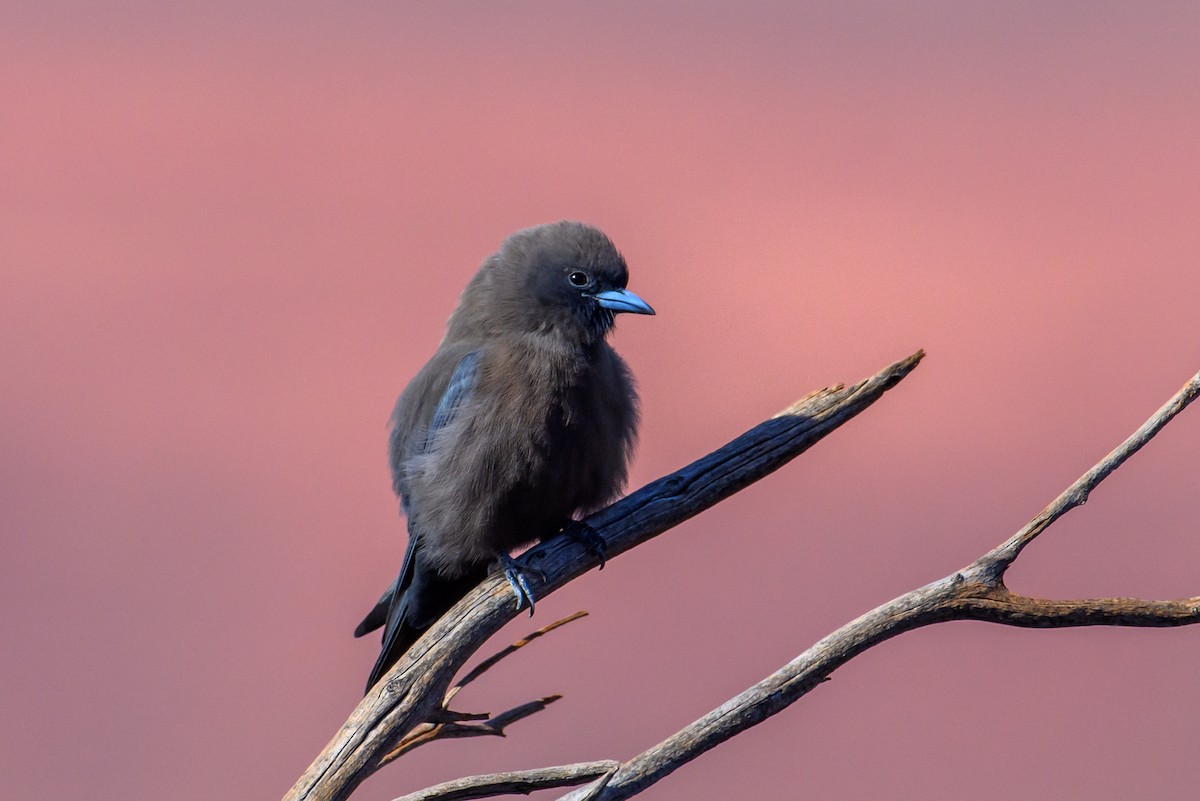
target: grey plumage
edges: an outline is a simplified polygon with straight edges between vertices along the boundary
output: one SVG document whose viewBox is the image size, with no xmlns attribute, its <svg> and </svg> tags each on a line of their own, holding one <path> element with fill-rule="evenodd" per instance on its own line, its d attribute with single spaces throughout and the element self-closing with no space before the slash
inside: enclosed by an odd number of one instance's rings
<svg viewBox="0 0 1200 801">
<path fill-rule="evenodd" d="M 565 221 L 518 231 L 485 261 L 464 290 L 437 351 L 401 394 L 393 414 L 390 447 L 393 484 L 408 519 L 409 542 L 400 575 L 354 632 L 357 637 L 384 625 L 383 647 L 368 682 L 368 691 L 425 629 L 486 575 L 490 565 L 515 547 L 556 534 L 577 515 L 599 508 L 622 488 L 637 426 L 637 399 L 629 369 L 605 340 L 617 312 L 654 313 L 646 303 L 625 289 L 628 274 L 624 260 L 604 233 L 584 224 Z"/>
</svg>

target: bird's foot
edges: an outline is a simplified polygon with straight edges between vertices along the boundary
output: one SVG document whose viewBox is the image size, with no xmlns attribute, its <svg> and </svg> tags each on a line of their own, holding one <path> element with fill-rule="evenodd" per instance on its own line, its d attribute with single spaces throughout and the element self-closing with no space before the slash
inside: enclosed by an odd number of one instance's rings
<svg viewBox="0 0 1200 801">
<path fill-rule="evenodd" d="M 499 566 L 504 576 L 517 598 L 517 611 L 520 611 L 528 603 L 530 618 L 534 612 L 534 595 L 529 585 L 526 573 L 531 572 L 537 574 L 544 580 L 537 569 L 532 567 L 521 567 L 508 553 L 499 553 L 498 558 Z"/>
<path fill-rule="evenodd" d="M 590 553 L 599 560 L 599 570 L 603 570 L 606 564 L 607 550 L 607 543 L 591 525 L 581 521 L 572 521 L 565 528 L 563 533 L 571 539 L 584 545 Z"/>
</svg>

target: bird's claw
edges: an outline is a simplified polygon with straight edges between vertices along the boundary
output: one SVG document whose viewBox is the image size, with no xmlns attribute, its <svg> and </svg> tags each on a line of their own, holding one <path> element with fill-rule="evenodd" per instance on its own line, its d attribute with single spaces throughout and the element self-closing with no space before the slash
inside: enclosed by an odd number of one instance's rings
<svg viewBox="0 0 1200 801">
<path fill-rule="evenodd" d="M 591 525 L 581 521 L 574 521 L 565 528 L 564 533 L 573 540 L 584 545 L 590 553 L 599 560 L 599 570 L 603 570 L 606 564 L 607 550 L 607 543 Z"/>
<path fill-rule="evenodd" d="M 516 610 L 519 611 L 528 603 L 530 618 L 535 612 L 534 595 L 529 585 L 526 571 L 538 573 L 537 569 L 532 567 L 522 568 L 509 554 L 501 553 L 498 557 L 500 568 L 517 598 Z"/>
</svg>

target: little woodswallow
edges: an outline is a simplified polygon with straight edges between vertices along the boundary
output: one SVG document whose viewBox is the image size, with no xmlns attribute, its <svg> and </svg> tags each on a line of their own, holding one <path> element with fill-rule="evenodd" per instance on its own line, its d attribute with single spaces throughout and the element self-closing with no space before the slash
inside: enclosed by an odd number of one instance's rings
<svg viewBox="0 0 1200 801">
<path fill-rule="evenodd" d="M 628 273 L 624 259 L 602 231 L 578 222 L 564 221 L 521 230 L 504 241 L 498 252 L 486 259 L 464 290 L 438 349 L 401 394 L 391 419 L 390 457 L 394 487 L 408 520 L 408 545 L 399 575 L 355 631 L 357 637 L 384 626 L 382 649 L 368 679 L 367 692 L 421 634 L 488 574 L 490 564 L 499 562 L 522 603 L 533 601 L 526 582 L 508 554 L 512 548 L 556 534 L 572 524 L 574 516 L 598 509 L 622 489 L 638 421 L 637 397 L 629 368 L 605 340 L 617 313 L 655 314 L 650 305 L 626 289 Z M 576 531 L 599 550 L 595 532 Z"/>
</svg>

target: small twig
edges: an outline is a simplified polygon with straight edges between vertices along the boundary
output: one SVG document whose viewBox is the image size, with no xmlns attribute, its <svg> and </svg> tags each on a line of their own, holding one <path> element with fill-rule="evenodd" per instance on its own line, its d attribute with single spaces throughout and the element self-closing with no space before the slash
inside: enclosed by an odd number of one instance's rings
<svg viewBox="0 0 1200 801">
<path fill-rule="evenodd" d="M 463 713 L 449 709 L 449 703 L 462 688 L 478 678 L 501 660 L 546 634 L 587 615 L 586 611 L 581 610 L 539 629 L 518 640 L 484 660 L 446 692 L 441 707 L 431 714 L 429 720 L 413 729 L 388 753 L 380 759 L 379 768 L 417 747 L 439 740 L 470 736 L 493 735 L 504 736 L 504 728 L 512 723 L 543 710 L 551 703 L 560 699 L 561 695 L 552 695 L 522 705 L 493 717 L 488 713 Z M 475 722 L 469 726 L 459 725 L 467 721 Z"/>
<path fill-rule="evenodd" d="M 443 707 L 436 711 L 429 722 L 434 724 L 441 723 L 451 723 L 465 721 L 478 721 L 490 719 L 490 713 L 474 713 L 460 712 Z"/>
<path fill-rule="evenodd" d="M 519 794 L 527 795 L 535 791 L 576 785 L 602 776 L 616 768 L 620 764 L 614 760 L 581 763 L 523 771 L 505 772 L 464 778 L 433 786 L 398 798 L 393 801 L 458 801 L 502 795 Z"/>
<path fill-rule="evenodd" d="M 522 704 L 497 715 L 472 716 L 463 722 L 453 721 L 423 724 L 405 736 L 395 748 L 380 759 L 379 768 L 387 764 L 420 746 L 440 740 L 482 736 L 505 736 L 505 730 L 507 726 L 543 710 L 550 704 L 562 698 L 558 693 Z"/>
<path fill-rule="evenodd" d="M 460 690 L 478 678 L 497 663 L 539 638 L 565 625 L 588 615 L 587 611 L 580 610 L 539 629 L 514 642 L 481 662 L 461 679 L 447 692 L 444 705 L 448 703 Z"/>
<path fill-rule="evenodd" d="M 562 698 L 562 694 L 554 694 L 513 708 L 494 717 L 480 725 L 491 730 L 491 732 L 499 736 L 504 736 L 504 730 L 509 725 L 544 709 L 550 704 Z"/>
</svg>

